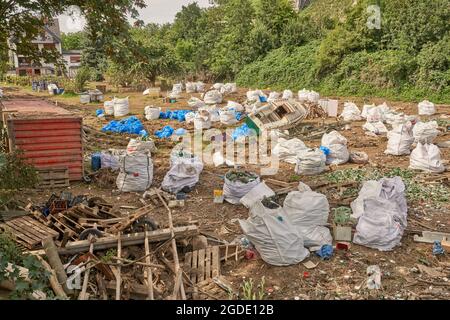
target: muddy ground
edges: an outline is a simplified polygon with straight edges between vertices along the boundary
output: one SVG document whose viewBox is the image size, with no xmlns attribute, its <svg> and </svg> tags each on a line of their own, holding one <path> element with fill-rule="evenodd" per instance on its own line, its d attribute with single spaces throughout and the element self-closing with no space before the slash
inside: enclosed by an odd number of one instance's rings
<svg viewBox="0 0 450 320">
<path fill-rule="evenodd" d="M 409 202 L 408 225 L 400 246 L 389 252 L 384 252 L 353 244 L 349 251 L 335 251 L 331 260 L 323 261 L 312 253 L 309 259 L 318 264 L 317 268 L 309 270 L 301 263 L 287 267 L 277 267 L 266 264 L 259 258 L 222 264 L 222 273 L 237 291 L 243 281 L 252 278 L 257 284 L 265 277 L 266 299 L 450 299 L 450 283 L 449 254 L 437 257 L 432 255 L 432 245 L 413 242 L 413 234 L 421 230 L 433 230 L 450 233 L 450 203 L 436 203 L 431 201 Z M 222 188 L 223 182 L 222 177 L 229 169 L 205 166 L 198 184 L 188 196 L 185 207 L 174 209 L 174 225 L 196 223 L 202 231 L 224 240 L 231 241 L 242 235 L 237 219 L 246 219 L 249 211 L 241 205 L 213 204 L 213 190 Z M 362 121 L 352 123 L 350 130 L 339 131 L 348 139 L 350 151 L 364 151 L 370 156 L 370 163 L 365 165 L 347 164 L 330 168 L 330 172 L 351 168 L 408 168 L 409 156 L 396 157 L 383 154 L 388 138 L 368 136 L 363 132 Z M 170 120 L 146 121 L 143 115 L 145 105 L 153 105 L 168 109 L 189 109 L 187 102 L 190 96 L 186 94 L 175 104 L 163 103 L 161 98 L 144 97 L 140 92 L 119 93 L 119 97 L 130 96 L 130 113 L 140 117 L 150 135 L 167 124 L 176 129 L 181 127 L 192 129 L 193 125 Z M 67 109 L 82 116 L 85 124 L 100 129 L 108 122 L 95 117 L 95 111 L 101 104 L 79 105 L 78 98 L 48 97 L 46 93 L 33 93 L 29 90 L 6 88 L 5 93 L 12 96 L 36 95 L 56 101 Z M 141 206 L 138 193 L 119 194 L 113 185 L 101 188 L 95 183 L 88 184 L 79 182 L 71 184 L 70 191 L 74 194 L 87 194 L 91 196 L 100 196 L 109 201 L 122 205 Z M 160 140 L 153 137 L 158 150 L 152 157 L 154 162 L 154 177 L 153 186 L 159 186 L 169 167 L 169 155 L 174 143 L 167 140 Z M 323 180 L 325 175 L 311 177 L 295 176 L 294 165 L 281 162 L 279 173 L 273 178 L 286 182 L 301 181 L 307 184 Z M 366 286 L 366 270 L 369 265 L 379 265 L 382 271 L 382 290 L 368 290 Z M 28 190 L 21 195 L 22 200 L 43 203 L 50 197 L 51 191 Z M 417 115 L 417 102 L 386 101 L 392 108 L 410 115 Z M 339 97 L 339 113 L 345 101 L 353 101 L 361 108 L 364 102 L 379 104 L 385 102 L 383 98 L 367 98 Z M 450 119 L 450 105 L 439 105 L 437 114 L 422 119 Z M 85 156 L 98 149 L 122 147 L 103 143 L 100 139 L 93 145 L 85 146 Z M 434 277 L 416 270 L 418 264 L 426 264 L 440 271 L 442 276 Z M 163 226 L 167 226 L 167 213 L 163 207 L 154 211 L 154 218 Z M 224 99 L 244 102 L 246 90 L 240 89 L 239 93 L 228 96 Z M 435 142 L 450 141 L 450 132 L 443 130 Z M 448 165 L 450 148 L 441 148 L 442 157 Z M 310 147 L 320 146 L 320 139 L 305 142 Z M 225 129 L 225 125 L 215 124 L 214 128 Z M 258 167 L 252 165 L 245 168 L 258 171 Z M 119 138 L 126 142 L 130 135 L 124 135 Z M 310 122 L 317 126 L 322 120 L 318 119 Z M 427 179 L 427 174 L 420 174 L 418 179 Z M 450 177 L 448 170 L 441 175 Z M 88 160 L 85 168 L 90 169 Z M 107 97 L 115 95 L 108 92 Z M 328 118 L 326 122 L 336 121 Z M 63 190 L 51 190 L 57 193 Z"/>
</svg>

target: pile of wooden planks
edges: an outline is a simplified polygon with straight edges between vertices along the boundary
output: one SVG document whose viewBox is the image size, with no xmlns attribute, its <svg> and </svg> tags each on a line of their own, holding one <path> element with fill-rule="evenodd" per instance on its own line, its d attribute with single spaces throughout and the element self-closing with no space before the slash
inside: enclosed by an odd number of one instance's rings
<svg viewBox="0 0 450 320">
<path fill-rule="evenodd" d="M 49 168 L 47 169 L 37 169 L 39 177 L 39 182 L 38 187 L 44 189 L 51 188 L 55 188 L 66 187 L 70 186 L 69 177 L 69 172 L 68 168 Z"/>
<path fill-rule="evenodd" d="M 57 238 L 59 235 L 59 233 L 36 220 L 29 216 L 23 216 L 8 221 L 0 225 L 0 228 L 9 232 L 15 237 L 16 242 L 22 245 L 28 249 L 32 250 L 40 247 L 43 240 L 49 237 L 53 238 Z"/>
</svg>

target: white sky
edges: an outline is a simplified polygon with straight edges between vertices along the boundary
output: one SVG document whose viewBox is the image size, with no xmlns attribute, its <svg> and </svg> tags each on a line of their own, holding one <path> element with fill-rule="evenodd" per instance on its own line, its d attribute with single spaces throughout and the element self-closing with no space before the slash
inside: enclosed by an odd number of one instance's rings
<svg viewBox="0 0 450 320">
<path fill-rule="evenodd" d="M 152 22 L 160 24 L 173 21 L 175 17 L 176 13 L 180 11 L 183 5 L 187 5 L 196 1 L 201 7 L 206 7 L 210 5 L 208 0 L 146 0 L 147 7 L 140 11 L 140 18 L 146 23 Z M 60 22 L 60 27 L 62 32 L 74 32 L 82 30 L 84 26 L 84 19 L 77 18 L 77 14 L 74 14 L 75 19 L 66 15 L 59 16 Z"/>
</svg>

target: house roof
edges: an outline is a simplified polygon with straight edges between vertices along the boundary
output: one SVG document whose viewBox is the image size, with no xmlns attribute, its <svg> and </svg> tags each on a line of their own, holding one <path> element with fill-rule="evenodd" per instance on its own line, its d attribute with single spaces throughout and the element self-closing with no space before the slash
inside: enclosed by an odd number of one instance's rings
<svg viewBox="0 0 450 320">
<path fill-rule="evenodd" d="M 56 18 L 47 23 L 44 28 L 53 38 L 59 42 L 61 42 L 61 33 L 60 31 L 59 20 Z"/>
</svg>

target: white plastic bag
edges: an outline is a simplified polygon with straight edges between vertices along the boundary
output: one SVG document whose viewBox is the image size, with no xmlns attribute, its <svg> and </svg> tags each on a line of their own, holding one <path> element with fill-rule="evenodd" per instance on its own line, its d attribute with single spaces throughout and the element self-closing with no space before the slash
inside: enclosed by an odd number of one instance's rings
<svg viewBox="0 0 450 320">
<path fill-rule="evenodd" d="M 197 130 L 209 129 L 211 126 L 211 115 L 209 111 L 207 110 L 199 110 L 199 111 L 195 116 L 193 121 L 194 123 L 194 128 Z"/>
<path fill-rule="evenodd" d="M 394 127 L 394 129 L 388 132 L 387 136 L 388 138 L 387 149 L 385 150 L 385 154 L 398 155 L 396 156 L 402 155 L 406 155 L 410 154 L 410 148 L 414 142 L 414 138 L 412 134 L 412 126 L 410 122 Z"/>
<path fill-rule="evenodd" d="M 203 169 L 203 164 L 199 158 L 195 156 L 194 157 L 190 157 L 183 154 L 183 156 L 178 156 L 176 151 L 172 153 L 171 160 L 171 167 L 165 176 L 160 187 L 164 190 L 174 194 L 179 192 L 186 187 L 190 188 L 194 187 L 199 180 L 200 173 Z"/>
<path fill-rule="evenodd" d="M 344 108 L 341 114 L 341 118 L 342 117 L 344 121 L 360 121 L 362 117 L 361 116 L 361 112 L 355 104 L 351 102 L 347 102 L 345 103 L 344 104 Z"/>
<path fill-rule="evenodd" d="M 322 150 L 318 149 L 306 149 L 299 152 L 297 157 L 297 161 L 295 169 L 295 173 L 301 175 L 314 175 L 322 173 L 326 167 L 326 157 Z"/>
<path fill-rule="evenodd" d="M 249 102 L 260 102 L 260 97 L 268 98 L 267 97 L 261 90 L 255 90 L 253 91 L 248 91 L 246 94 L 248 103 Z"/>
<path fill-rule="evenodd" d="M 367 117 L 366 115 L 367 121 L 367 122 L 371 123 L 376 122 L 383 122 L 384 119 L 383 114 L 380 108 L 378 107 L 373 107 L 375 108 L 370 108 L 367 112 Z"/>
<path fill-rule="evenodd" d="M 104 106 L 105 114 L 108 115 L 114 115 L 114 101 L 106 101 L 104 102 Z"/>
<path fill-rule="evenodd" d="M 240 104 L 236 102 L 232 101 L 228 101 L 226 108 L 229 109 L 233 109 L 237 111 L 238 112 L 242 112 L 244 111 L 244 107 Z"/>
<path fill-rule="evenodd" d="M 206 92 L 204 96 L 204 102 L 207 104 L 218 104 L 222 103 L 222 94 L 217 90 L 211 90 L 207 92 Z"/>
<path fill-rule="evenodd" d="M 265 197 L 271 197 L 275 195 L 274 191 L 265 184 L 265 182 L 261 182 L 249 191 L 245 196 L 240 199 L 240 203 L 244 205 L 245 207 L 250 208 L 252 207 L 255 202 L 260 201 Z"/>
<path fill-rule="evenodd" d="M 159 119 L 161 111 L 161 108 L 156 107 L 152 106 L 146 106 L 144 110 L 145 114 L 145 118 L 150 121 L 150 120 L 154 120 Z"/>
<path fill-rule="evenodd" d="M 310 91 L 305 89 L 305 88 L 301 90 L 298 93 L 298 98 L 300 102 L 304 102 L 308 101 L 308 96 Z"/>
<path fill-rule="evenodd" d="M 220 118 L 220 122 L 226 125 L 232 125 L 237 123 L 238 121 L 236 118 L 236 114 L 234 110 L 222 110 L 220 111 L 219 112 Z"/>
<path fill-rule="evenodd" d="M 277 144 L 275 146 L 272 151 L 272 155 L 278 156 L 280 161 L 284 161 L 288 163 L 295 164 L 297 163 L 297 157 L 299 153 L 303 150 L 308 149 L 306 145 L 298 138 L 289 139 L 289 140 L 282 138 L 278 138 Z"/>
<path fill-rule="evenodd" d="M 418 104 L 418 114 L 421 115 L 431 115 L 435 114 L 436 110 L 435 105 L 431 102 L 427 100 L 424 100 Z"/>
<path fill-rule="evenodd" d="M 126 153 L 122 150 L 112 149 L 107 150 L 109 151 L 102 151 L 100 156 L 101 160 L 101 168 L 110 168 L 114 170 L 115 170 L 119 169 L 120 165 L 119 163 L 120 155 L 122 155 Z"/>
<path fill-rule="evenodd" d="M 282 99 L 286 100 L 293 99 L 294 97 L 294 95 L 292 91 L 290 90 L 284 90 L 282 95 Z"/>
<path fill-rule="evenodd" d="M 185 116 L 185 120 L 187 124 L 188 122 L 188 124 L 192 122 L 194 122 L 195 116 L 196 118 L 196 113 L 194 112 L 188 112 Z"/>
<path fill-rule="evenodd" d="M 367 118 L 369 110 L 376 108 L 377 107 L 373 104 L 371 105 L 364 105 L 361 113 L 361 117 L 365 119 Z"/>
<path fill-rule="evenodd" d="M 338 132 L 334 130 L 328 134 L 324 134 L 322 138 L 321 145 L 328 148 L 330 152 L 327 156 L 326 164 L 334 164 L 336 165 L 341 164 L 348 162 L 349 158 L 349 152 L 347 148 L 347 139 Z"/>
<path fill-rule="evenodd" d="M 410 158 L 410 169 L 415 169 L 433 173 L 441 173 L 445 171 L 445 167 L 441 160 L 441 154 L 439 149 L 436 145 L 432 144 L 424 144 L 419 142 L 416 147 L 411 153 Z"/>
<path fill-rule="evenodd" d="M 272 265 L 281 266 L 296 264 L 302 261 L 309 255 L 309 251 L 304 248 L 303 239 L 284 212 L 282 208 L 274 209 L 267 209 L 262 203 L 258 201 L 250 208 L 250 217 L 246 220 L 239 220 L 240 225 L 245 235 L 255 247 L 265 262 Z"/>
<path fill-rule="evenodd" d="M 186 93 L 194 93 L 198 90 L 197 89 L 196 83 L 191 82 L 187 82 L 186 85 Z"/>
<path fill-rule="evenodd" d="M 216 83 L 211 87 L 214 89 L 220 91 L 221 89 L 224 85 L 223 83 Z"/>
<path fill-rule="evenodd" d="M 277 92 L 271 92 L 269 95 L 268 99 L 266 100 L 269 102 L 273 102 L 279 99 L 280 98 L 280 94 Z"/>
<path fill-rule="evenodd" d="M 323 226 L 327 223 L 330 209 L 328 201 L 325 195 L 311 191 L 306 191 L 302 192 L 298 191 L 291 191 L 286 198 L 283 207 L 286 213 L 294 225 L 303 237 L 305 247 L 320 246 L 332 243 L 332 237 L 329 229 Z"/>
<path fill-rule="evenodd" d="M 221 94 L 226 95 L 224 94 L 236 93 L 237 91 L 237 87 L 236 83 L 227 83 L 222 87 L 220 89 Z"/>
<path fill-rule="evenodd" d="M 196 83 L 196 91 L 200 93 L 200 92 L 204 92 L 205 90 L 205 85 L 204 83 L 199 81 L 199 82 Z"/>
<path fill-rule="evenodd" d="M 308 101 L 312 103 L 318 103 L 320 98 L 320 94 L 314 91 L 310 91 L 309 93 L 308 91 Z"/>
<path fill-rule="evenodd" d="M 188 105 L 193 108 L 201 108 L 206 106 L 206 104 L 200 99 L 195 97 L 191 97 L 188 101 Z"/>
<path fill-rule="evenodd" d="M 378 135 L 387 133 L 388 131 L 385 125 L 380 121 L 378 122 L 366 122 L 363 126 L 362 128 L 366 131 L 368 131 Z"/>
<path fill-rule="evenodd" d="M 121 117 L 127 115 L 129 112 L 129 102 L 128 97 L 122 99 L 116 98 L 113 99 L 114 105 L 114 117 Z"/>
<path fill-rule="evenodd" d="M 117 177 L 116 182 L 117 188 L 122 192 L 141 192 L 147 190 L 151 186 L 153 177 L 153 165 L 151 157 L 148 153 L 137 152 L 132 155 L 121 155 L 119 159 L 120 171 Z"/>
<path fill-rule="evenodd" d="M 256 186 L 260 183 L 260 178 L 258 177 L 254 180 L 247 183 L 244 183 L 238 180 L 232 181 L 228 179 L 226 174 L 224 178 L 223 194 L 226 201 L 232 204 L 238 204 L 242 197 L 243 197 L 249 192 Z"/>
<path fill-rule="evenodd" d="M 436 121 L 430 121 L 428 122 L 419 122 L 414 125 L 413 130 L 413 135 L 415 139 L 415 142 L 419 142 L 424 144 L 428 143 L 432 143 L 439 133 L 438 129 L 438 125 Z"/>
</svg>

